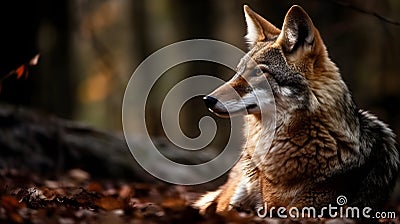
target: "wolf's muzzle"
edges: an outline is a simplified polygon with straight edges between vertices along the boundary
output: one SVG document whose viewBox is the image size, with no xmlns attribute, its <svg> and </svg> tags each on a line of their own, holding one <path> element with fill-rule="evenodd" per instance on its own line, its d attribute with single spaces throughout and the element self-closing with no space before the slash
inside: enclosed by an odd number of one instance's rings
<svg viewBox="0 0 400 224">
<path fill-rule="evenodd" d="M 205 104 L 207 107 L 207 108 L 211 109 L 214 108 L 214 107 L 218 101 L 216 98 L 210 96 L 207 96 L 203 97 L 203 100 Z"/>
</svg>

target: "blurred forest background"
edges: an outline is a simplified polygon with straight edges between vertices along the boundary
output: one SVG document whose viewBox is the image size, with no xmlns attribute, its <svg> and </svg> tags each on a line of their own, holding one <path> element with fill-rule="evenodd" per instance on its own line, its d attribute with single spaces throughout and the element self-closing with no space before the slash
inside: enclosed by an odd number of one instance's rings
<svg viewBox="0 0 400 224">
<path fill-rule="evenodd" d="M 104 129 L 117 132 L 121 131 L 121 112 L 123 95 L 128 81 L 135 68 L 150 54 L 163 47 L 178 41 L 195 38 L 209 38 L 224 41 L 245 50 L 246 46 L 243 37 L 246 33 L 243 11 L 243 5 L 247 4 L 277 26 L 281 27 L 284 16 L 289 7 L 294 4 L 299 4 L 308 12 L 322 35 L 332 59 L 337 63 L 359 106 L 376 114 L 393 128 L 399 136 L 400 132 L 400 25 L 388 23 L 376 17 L 375 13 L 400 22 L 400 1 L 396 0 L 314 0 L 298 1 L 286 0 L 282 1 L 262 0 L 198 0 L 194 1 L 180 0 L 82 0 L 60 1 L 39 0 L 35 1 L 5 1 L 0 6 L 1 44 L 0 78 L 5 76 L 8 72 L 27 62 L 37 53 L 41 55 L 38 65 L 29 69 L 29 76 L 18 80 L 13 77 L 3 80 L 0 95 L 0 102 L 32 108 L 65 118 L 83 122 Z M 211 74 L 227 80 L 234 72 L 209 63 L 205 66 L 201 63 L 186 66 L 175 73 L 180 79 L 197 74 Z M 189 135 L 195 136 L 197 132 L 197 123 L 202 114 L 209 114 L 199 100 L 195 101 L 182 110 L 183 127 Z M 163 136 L 159 115 L 162 97 L 152 97 L 149 102 L 149 112 L 153 118 L 148 124 L 150 133 L 156 136 Z M 169 86 L 171 81 L 167 78 L 160 81 L 160 85 L 152 91 L 163 92 L 163 86 Z"/>
</svg>

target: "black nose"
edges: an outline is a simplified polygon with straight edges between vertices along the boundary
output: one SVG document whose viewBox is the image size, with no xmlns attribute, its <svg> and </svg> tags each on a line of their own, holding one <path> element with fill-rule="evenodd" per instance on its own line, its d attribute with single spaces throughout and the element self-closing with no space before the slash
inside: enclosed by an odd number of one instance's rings
<svg viewBox="0 0 400 224">
<path fill-rule="evenodd" d="M 209 108 L 213 108 L 218 101 L 216 98 L 210 96 L 207 96 L 203 97 L 203 99 L 205 103 L 205 105 Z"/>
</svg>

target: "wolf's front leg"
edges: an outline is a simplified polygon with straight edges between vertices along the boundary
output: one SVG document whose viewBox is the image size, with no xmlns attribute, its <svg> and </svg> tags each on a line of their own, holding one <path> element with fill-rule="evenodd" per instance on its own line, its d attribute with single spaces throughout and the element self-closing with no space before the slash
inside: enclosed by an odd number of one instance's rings
<svg viewBox="0 0 400 224">
<path fill-rule="evenodd" d="M 200 213 L 204 214 L 208 208 L 216 207 L 215 208 L 215 212 L 220 213 L 224 213 L 228 211 L 232 208 L 231 204 L 231 200 L 235 193 L 236 189 L 237 186 L 240 181 L 240 177 L 235 177 L 230 173 L 228 181 L 216 191 L 209 192 L 204 195 L 200 198 L 194 203 L 194 207 L 198 208 L 200 211 Z"/>
<path fill-rule="evenodd" d="M 252 210 L 256 207 L 262 204 L 262 200 L 261 191 L 259 185 L 258 175 L 254 174 L 250 177 L 248 172 L 246 172 L 245 167 L 242 160 L 240 160 L 231 171 L 227 182 L 217 190 L 212 192 L 209 192 L 201 197 L 201 198 L 194 203 L 194 207 L 200 209 L 200 213 L 205 213 L 207 209 L 215 206 L 215 211 L 221 214 L 225 213 L 233 208 L 240 208 L 246 210 Z"/>
</svg>

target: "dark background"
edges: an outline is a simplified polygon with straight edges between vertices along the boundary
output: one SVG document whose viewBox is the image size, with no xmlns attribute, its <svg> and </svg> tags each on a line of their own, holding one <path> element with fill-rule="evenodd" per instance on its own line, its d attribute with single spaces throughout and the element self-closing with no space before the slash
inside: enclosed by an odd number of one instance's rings
<svg viewBox="0 0 400 224">
<path fill-rule="evenodd" d="M 20 65 L 26 63 L 38 52 L 41 56 L 38 65 L 30 69 L 28 78 L 17 79 L 13 76 L 1 81 L 2 89 L 0 93 L 0 102 L 32 108 L 65 118 L 80 121 L 107 130 L 120 132 L 121 128 L 121 109 L 123 93 L 131 74 L 141 61 L 160 48 L 178 41 L 195 38 L 208 38 L 220 40 L 234 45 L 246 51 L 246 46 L 243 37 L 246 33 L 243 11 L 243 4 L 247 4 L 277 26 L 281 27 L 284 16 L 289 7 L 294 4 L 299 4 L 308 12 L 322 35 L 331 57 L 340 69 L 344 79 L 353 93 L 355 100 L 361 108 L 370 110 L 392 127 L 400 135 L 400 26 L 391 24 L 373 15 L 375 13 L 400 22 L 400 2 L 396 0 L 353 0 L 340 2 L 328 0 L 286 1 L 258 0 L 240 1 L 225 0 L 217 1 L 206 0 L 196 1 L 160 0 L 132 1 L 114 0 L 82 1 L 78 0 L 62 1 L 38 0 L 39 1 L 6 1 L 1 3 L 0 12 L 1 49 L 0 76 L 1 78 Z M 183 127 L 187 134 L 195 136 L 197 132 L 196 120 L 208 111 L 195 100 L 182 111 Z M 227 79 L 233 74 L 213 65 L 194 64 L 177 73 L 182 79 L 190 75 L 207 73 Z M 157 118 L 148 123 L 150 134 L 163 136 L 158 118 L 161 104 L 155 100 L 149 102 L 149 112 Z"/>
</svg>

